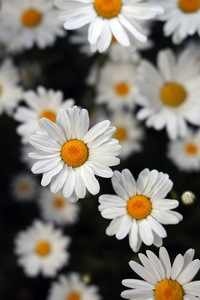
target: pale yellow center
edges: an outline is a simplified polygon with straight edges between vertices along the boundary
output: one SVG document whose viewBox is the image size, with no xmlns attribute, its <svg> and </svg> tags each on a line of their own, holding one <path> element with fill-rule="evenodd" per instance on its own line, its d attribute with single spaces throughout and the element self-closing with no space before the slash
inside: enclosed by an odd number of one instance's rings
<svg viewBox="0 0 200 300">
<path fill-rule="evenodd" d="M 74 291 L 74 292 L 69 293 L 69 294 L 66 299 L 67 300 L 80 300 L 80 294 L 79 293 Z"/>
<path fill-rule="evenodd" d="M 95 0 L 94 3 L 94 7 L 96 11 L 98 14 L 99 15 L 104 18 L 111 18 L 115 17 L 119 14 L 122 5 L 121 0 Z"/>
<path fill-rule="evenodd" d="M 40 119 L 44 117 L 45 118 L 46 118 L 55 123 L 56 121 L 56 114 L 53 112 L 49 110 L 45 110 L 47 111 L 42 112 L 41 116 L 40 114 Z"/>
<path fill-rule="evenodd" d="M 124 82 L 119 82 L 121 83 L 116 84 L 114 88 L 117 95 L 118 94 L 120 96 L 126 96 L 129 92 L 130 89 L 128 84 Z"/>
<path fill-rule="evenodd" d="M 154 295 L 156 300 L 181 300 L 183 299 L 183 295 L 184 293 L 182 288 L 178 283 L 177 281 L 168 279 L 164 279 L 164 280 L 158 283 L 155 290 L 155 294 Z"/>
<path fill-rule="evenodd" d="M 130 216 L 138 220 L 140 220 L 146 218 L 151 212 L 152 208 L 151 201 L 146 197 L 142 195 L 136 195 L 132 197 L 131 197 L 127 203 L 127 211 Z"/>
<path fill-rule="evenodd" d="M 112 44 L 117 43 L 117 41 L 114 35 L 112 35 L 111 45 Z"/>
<path fill-rule="evenodd" d="M 30 189 L 30 184 L 27 182 L 21 182 L 19 185 L 19 189 L 20 191 L 25 193 L 29 191 Z"/>
<path fill-rule="evenodd" d="M 70 140 L 63 145 L 61 152 L 61 156 L 64 162 L 70 166 L 73 167 L 78 167 L 84 164 L 88 157 L 88 149 L 86 145 L 82 141 L 75 139 L 74 140 Z"/>
<path fill-rule="evenodd" d="M 21 20 L 24 26 L 29 27 L 34 27 L 38 26 L 41 22 L 42 18 L 42 14 L 38 11 L 36 9 L 30 8 L 32 9 L 29 9 L 23 12 L 23 14 L 21 16 Z"/>
<path fill-rule="evenodd" d="M 35 249 L 36 253 L 40 256 L 46 256 L 50 253 L 51 249 L 51 246 L 48 241 L 43 240 L 39 242 L 37 243 L 39 244 L 37 244 Z"/>
<path fill-rule="evenodd" d="M 163 103 L 169 106 L 176 107 L 180 105 L 185 101 L 186 97 L 186 92 L 182 86 L 174 82 L 170 82 L 170 83 L 165 84 L 162 88 L 160 92 L 160 96 Z"/>
<path fill-rule="evenodd" d="M 192 143 L 188 143 L 187 145 L 186 143 L 185 149 L 186 153 L 190 155 L 194 155 L 197 154 L 198 150 L 198 148 L 196 144 Z"/>
<path fill-rule="evenodd" d="M 117 127 L 117 130 L 113 137 L 116 139 L 121 140 L 122 140 L 126 139 L 127 135 L 127 132 L 125 128 L 121 127 Z"/>
<path fill-rule="evenodd" d="M 186 13 L 192 13 L 198 11 L 200 7 L 200 0 L 179 0 L 179 3 L 178 4 L 181 10 Z"/>
<path fill-rule="evenodd" d="M 65 206 L 65 202 L 63 198 L 61 197 L 55 197 L 53 203 L 53 204 L 56 209 L 60 209 L 64 207 Z"/>
</svg>

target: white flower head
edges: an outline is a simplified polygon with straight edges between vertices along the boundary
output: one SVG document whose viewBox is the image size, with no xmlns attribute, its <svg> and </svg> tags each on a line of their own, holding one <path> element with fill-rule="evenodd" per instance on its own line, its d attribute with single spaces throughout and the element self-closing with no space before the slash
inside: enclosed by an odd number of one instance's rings
<svg viewBox="0 0 200 300">
<path fill-rule="evenodd" d="M 199 299 L 200 281 L 192 281 L 192 280 L 200 269 L 200 263 L 199 259 L 193 260 L 195 251 L 192 249 L 187 250 L 184 255 L 178 254 L 172 265 L 171 263 L 169 255 L 167 251 L 163 246 L 159 250 L 159 258 L 152 251 L 148 250 L 145 255 L 141 253 L 138 255 L 142 265 L 134 261 L 129 262 L 131 269 L 140 276 L 144 280 L 138 279 L 126 279 L 122 281 L 122 285 L 131 289 L 122 292 L 121 296 L 126 299 L 159 300 L 192 300 Z"/>
<path fill-rule="evenodd" d="M 75 272 L 70 272 L 67 276 L 63 275 L 60 275 L 57 282 L 53 282 L 50 288 L 49 293 L 47 300 L 61 300 L 65 299 L 74 300 L 100 300 L 101 298 L 98 292 L 98 287 L 95 285 L 88 285 L 84 283 L 79 274 Z"/>
<path fill-rule="evenodd" d="M 55 0 L 56 6 L 62 11 L 59 16 L 59 18 L 64 24 L 64 28 L 68 30 L 78 29 L 89 23 L 88 34 L 88 40 L 91 45 L 97 45 L 97 50 L 100 52 L 104 52 L 109 46 L 112 39 L 112 34 L 116 39 L 117 41 L 125 47 L 129 47 L 131 44 L 135 45 L 135 39 L 145 43 L 148 40 L 144 29 L 140 24 L 140 20 L 148 20 L 153 19 L 158 15 L 163 13 L 163 9 L 159 6 L 149 5 L 140 0 L 135 1 L 129 0 L 75 0 L 77 1 L 67 0 L 63 1 L 59 0 Z"/>
<path fill-rule="evenodd" d="M 29 153 L 30 157 L 39 160 L 32 166 L 32 172 L 36 174 L 43 173 L 41 184 L 45 186 L 51 182 L 50 188 L 53 193 L 57 193 L 58 191 L 62 190 L 64 197 L 72 199 L 76 201 L 80 198 L 84 198 L 86 194 L 86 188 L 91 194 L 95 195 L 99 192 L 100 186 L 98 181 L 94 175 L 109 178 L 114 174 L 110 167 L 119 164 L 119 158 L 115 157 L 120 153 L 121 147 L 118 141 L 111 136 L 116 132 L 116 127 L 110 126 L 110 122 L 106 120 L 98 123 L 89 130 L 89 118 L 87 109 L 79 109 L 76 105 L 75 107 L 59 111 L 57 117 L 57 125 L 46 118 L 42 118 L 39 123 L 42 132 L 30 136 L 30 143 L 36 148 L 35 153 Z"/>
<path fill-rule="evenodd" d="M 171 210 L 179 205 L 179 201 L 172 199 L 165 199 L 166 195 L 171 189 L 173 184 L 168 175 L 156 170 L 149 171 L 149 169 L 144 169 L 139 175 L 137 182 L 131 173 L 128 169 L 124 169 L 122 172 L 114 171 L 114 175 L 111 180 L 114 189 L 117 195 L 110 195 L 106 194 L 99 197 L 99 209 L 103 217 L 107 219 L 113 219 L 105 232 L 109 235 L 116 235 L 116 239 L 124 239 L 129 233 L 129 244 L 133 251 L 138 252 L 142 242 L 149 246 L 153 244 L 159 248 L 162 244 L 162 238 L 165 238 L 167 235 L 166 231 L 161 224 L 177 224 L 182 220 L 182 216 L 177 212 Z"/>
<path fill-rule="evenodd" d="M 6 41 L 8 51 L 13 52 L 18 52 L 24 49 L 29 49 L 36 45 L 40 48 L 44 49 L 45 47 L 50 46 L 56 41 L 57 36 L 64 36 L 66 32 L 62 29 L 61 25 L 57 19 L 57 10 L 53 4 L 53 0 L 45 1 L 47 0 L 27 0 L 21 1 L 11 0 L 7 0 L 3 2 L 2 7 L 0 18 L 0 37 L 2 36 Z"/>
<path fill-rule="evenodd" d="M 22 137 L 22 143 L 28 143 L 28 140 L 31 134 L 33 134 L 39 130 L 39 126 L 38 121 L 43 117 L 48 119 L 52 121 L 52 122 L 56 122 L 56 118 L 57 114 L 60 109 L 65 109 L 74 105 L 74 99 L 68 99 L 63 101 L 63 93 L 60 91 L 55 91 L 51 89 L 48 90 L 41 86 L 37 87 L 37 92 L 30 90 L 26 91 L 23 95 L 24 103 L 25 101 L 26 106 L 19 106 L 14 114 L 14 119 L 23 124 L 18 125 L 16 129 L 17 133 Z"/>
<path fill-rule="evenodd" d="M 55 229 L 51 223 L 45 223 L 39 220 L 35 220 L 32 225 L 27 229 L 25 231 L 19 232 L 15 240 L 15 252 L 18 257 L 17 260 L 18 264 L 24 268 L 24 271 L 27 276 L 34 277 L 40 274 L 46 277 L 51 277 L 55 276 L 58 270 L 68 263 L 69 258 L 69 254 L 67 250 L 71 240 L 68 236 L 64 236 L 60 229 Z"/>
<path fill-rule="evenodd" d="M 45 188 L 43 188 L 39 197 L 39 199 L 38 204 L 41 212 L 41 216 L 47 221 L 51 221 L 61 226 L 74 224 L 77 220 L 79 215 L 80 208 L 78 204 L 79 203 L 71 203 L 69 199 L 63 197 L 62 193 L 60 192 L 56 194 L 52 193 L 49 189 Z"/>
<path fill-rule="evenodd" d="M 196 200 L 196 196 L 192 191 L 188 190 L 189 191 L 184 191 L 181 196 L 181 200 L 184 205 L 190 205 L 194 204 Z"/>
<path fill-rule="evenodd" d="M 140 67 L 141 78 L 140 91 L 140 95 L 136 100 L 138 104 L 142 106 L 137 115 L 138 120 L 146 120 L 146 125 L 155 129 L 158 130 L 165 128 L 170 139 L 174 139 L 186 136 L 188 127 L 187 122 L 191 124 L 199 126 L 200 124 L 200 104 L 199 100 L 200 88 L 200 80 L 199 67 L 189 49 L 186 49 L 179 54 L 176 58 L 171 49 L 166 49 L 159 52 L 157 58 L 158 70 L 149 62 L 145 60 L 141 62 Z"/>
</svg>

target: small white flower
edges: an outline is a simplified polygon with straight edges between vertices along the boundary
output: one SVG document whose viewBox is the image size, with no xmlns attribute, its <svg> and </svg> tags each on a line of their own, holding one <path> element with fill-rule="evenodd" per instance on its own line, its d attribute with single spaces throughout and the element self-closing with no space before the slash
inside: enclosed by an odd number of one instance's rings
<svg viewBox="0 0 200 300">
<path fill-rule="evenodd" d="M 57 282 L 53 282 L 50 288 L 49 293 L 47 300 L 62 300 L 66 299 L 71 300 L 100 300 L 101 298 L 99 294 L 98 293 L 98 287 L 95 285 L 88 285 L 84 283 L 81 279 L 79 274 L 75 272 L 72 272 L 68 274 L 70 275 L 64 276 L 65 275 L 60 275 Z"/>
<path fill-rule="evenodd" d="M 163 13 L 163 9 L 159 6 L 149 5 L 140 0 L 135 1 L 129 0 L 78 0 L 74 1 L 70 0 L 55 0 L 56 6 L 62 11 L 59 16 L 59 19 L 64 22 L 64 28 L 68 30 L 77 29 L 89 24 L 88 33 L 88 40 L 91 45 L 97 45 L 98 52 L 104 52 L 109 46 L 112 39 L 112 34 L 116 39 L 117 41 L 125 47 L 129 47 L 131 45 L 136 46 L 136 41 L 138 40 L 145 43 L 148 40 L 144 29 L 140 24 L 140 20 L 148 20 L 153 19 L 158 15 Z"/>
<path fill-rule="evenodd" d="M 62 189 L 64 197 L 72 199 L 76 201 L 80 198 L 84 198 L 86 194 L 86 188 L 91 194 L 95 195 L 99 192 L 100 186 L 98 181 L 94 175 L 108 178 L 112 177 L 113 172 L 109 166 L 114 166 L 119 164 L 119 160 L 116 156 L 120 153 L 121 147 L 116 139 L 112 139 L 112 135 L 116 132 L 116 128 L 111 126 L 108 120 L 100 122 L 94 126 L 89 131 L 89 117 L 86 109 L 78 109 L 75 105 L 74 107 L 59 111 L 57 117 L 57 125 L 46 118 L 42 118 L 39 122 L 41 132 L 30 137 L 30 143 L 36 148 L 35 153 L 29 153 L 30 157 L 39 160 L 32 166 L 32 172 L 36 174 L 43 173 L 41 185 L 46 186 L 51 182 L 51 192 L 56 193 Z"/>
<path fill-rule="evenodd" d="M 194 171 L 200 171 L 200 130 L 195 131 L 189 130 L 187 136 L 184 138 L 169 142 L 168 145 L 167 157 L 175 164 L 178 169 L 189 172 Z"/>
<path fill-rule="evenodd" d="M 160 130 L 166 127 L 167 133 L 170 139 L 174 139 L 186 136 L 188 127 L 187 122 L 200 126 L 200 104 L 199 100 L 200 88 L 200 81 L 199 66 L 196 62 L 189 49 L 185 49 L 177 58 L 170 49 L 159 51 L 157 59 L 158 69 L 157 69 L 149 62 L 144 60 L 140 64 L 141 81 L 140 88 L 140 96 L 136 100 L 138 104 L 142 106 L 137 115 L 139 120 L 146 120 L 146 125 L 155 129 Z"/>
<path fill-rule="evenodd" d="M 124 169 L 122 172 L 114 171 L 114 175 L 111 180 L 112 182 L 113 188 L 117 195 L 110 195 L 106 194 L 99 197 L 99 209 L 103 217 L 107 219 L 113 219 L 105 232 L 109 235 L 116 235 L 116 239 L 124 239 L 129 233 L 129 244 L 133 251 L 138 252 L 142 242 L 149 246 L 153 244 L 159 248 L 162 244 L 162 238 L 166 238 L 167 234 L 164 228 L 161 224 L 177 224 L 182 220 L 182 216 L 177 212 L 171 210 L 179 205 L 179 201 L 172 199 L 165 199 L 166 195 L 171 189 L 173 184 L 168 175 L 156 170 L 149 171 L 148 169 L 143 169 L 136 182 L 129 169 Z"/>
<path fill-rule="evenodd" d="M 159 258 L 150 250 L 146 251 L 146 256 L 141 253 L 138 255 L 142 265 L 134 261 L 129 262 L 130 266 L 134 272 L 140 276 L 144 280 L 136 279 L 126 279 L 122 281 L 122 285 L 131 289 L 122 292 L 121 296 L 126 299 L 159 300 L 192 300 L 199 299 L 200 291 L 200 281 L 192 281 L 192 280 L 200 269 L 200 263 L 199 259 L 193 260 L 194 254 L 194 249 L 187 250 L 184 255 L 178 254 L 175 259 L 172 265 L 167 250 L 162 246 L 159 251 Z"/>
<path fill-rule="evenodd" d="M 60 192 L 56 194 L 55 194 L 51 192 L 47 188 L 43 188 L 39 197 L 39 199 L 38 203 L 41 213 L 42 217 L 47 221 L 51 221 L 54 222 L 59 225 L 69 225 L 73 224 L 77 221 L 80 209 L 78 203 L 71 203 L 68 198 L 63 197 L 62 193 Z"/>
<path fill-rule="evenodd" d="M 63 102 L 63 93 L 60 91 L 55 91 L 51 89 L 48 90 L 41 86 L 37 87 L 37 92 L 30 90 L 23 94 L 23 98 L 26 106 L 19 106 L 14 114 L 14 119 L 17 121 L 23 123 L 16 127 L 17 132 L 22 138 L 22 143 L 28 143 L 29 136 L 39 130 L 38 120 L 44 117 L 55 123 L 57 114 L 60 109 L 65 109 L 74 105 L 74 99 L 68 99 Z"/>
<path fill-rule="evenodd" d="M 55 276 L 58 270 L 68 263 L 69 258 L 69 254 L 67 248 L 71 240 L 68 236 L 63 236 L 61 229 L 55 229 L 51 223 L 44 223 L 38 220 L 35 220 L 32 226 L 18 234 L 15 240 L 15 252 L 18 257 L 17 261 L 19 265 L 23 267 L 24 271 L 27 276 L 34 277 L 40 274 L 40 273 L 44 276 L 51 277 Z"/>
<path fill-rule="evenodd" d="M 186 205 L 190 205 L 194 204 L 195 200 L 196 202 L 196 197 L 194 193 L 191 191 L 186 191 L 182 193 L 181 197 L 182 203 Z"/>
</svg>

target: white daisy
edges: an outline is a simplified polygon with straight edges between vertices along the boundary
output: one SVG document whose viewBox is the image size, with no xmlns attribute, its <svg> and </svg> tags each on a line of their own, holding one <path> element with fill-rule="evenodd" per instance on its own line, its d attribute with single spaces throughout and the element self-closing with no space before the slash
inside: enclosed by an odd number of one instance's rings
<svg viewBox="0 0 200 300">
<path fill-rule="evenodd" d="M 57 9 L 53 5 L 53 0 L 45 1 L 47 0 L 27 0 L 21 1 L 11 0 L 7 0 L 3 2 L 0 17 L 0 36 L 6 39 L 8 51 L 13 52 L 31 48 L 36 45 L 40 48 L 44 48 L 52 45 L 55 41 L 57 36 L 61 36 L 65 35 L 65 33 L 57 19 Z"/>
<path fill-rule="evenodd" d="M 47 221 L 51 221 L 54 222 L 59 225 L 66 225 L 73 224 L 77 221 L 80 209 L 78 203 L 71 203 L 67 198 L 63 197 L 62 193 L 60 192 L 56 194 L 55 194 L 51 192 L 47 188 L 43 188 L 39 197 L 39 199 L 38 203 L 41 213 L 42 217 Z"/>
<path fill-rule="evenodd" d="M 76 200 L 79 198 L 84 198 L 86 193 L 86 188 L 90 193 L 94 195 L 98 193 L 100 188 L 99 182 L 94 175 L 109 178 L 114 174 L 110 167 L 119 164 L 119 160 L 116 156 L 120 153 L 121 147 L 116 139 L 111 138 L 116 131 L 115 127 L 110 126 L 110 122 L 106 120 L 95 125 L 89 131 L 89 117 L 86 109 L 79 110 L 75 105 L 74 107 L 59 111 L 57 118 L 57 125 L 43 117 L 39 122 L 42 134 L 35 134 L 30 137 L 30 143 L 36 148 L 35 153 L 31 153 L 30 157 L 39 160 L 32 166 L 32 171 L 36 174 L 43 173 L 41 185 L 46 186 L 51 182 L 51 192 L 56 193 L 62 189 L 64 197 Z"/>
<path fill-rule="evenodd" d="M 125 107 L 132 109 L 134 108 L 135 104 L 136 97 L 138 96 L 137 79 L 138 79 L 136 67 L 132 63 L 128 62 L 120 63 L 109 62 L 100 70 L 98 84 L 97 82 L 96 88 L 97 96 L 96 94 L 95 102 L 98 104 L 106 104 L 108 108 L 112 110 L 121 109 Z"/>
<path fill-rule="evenodd" d="M 135 41 L 146 42 L 147 38 L 143 28 L 140 25 L 140 20 L 146 20 L 153 19 L 158 15 L 163 13 L 162 7 L 147 4 L 140 0 L 78 0 L 74 1 L 70 0 L 55 0 L 56 6 L 63 11 L 59 14 L 59 19 L 64 22 L 64 28 L 68 30 L 78 29 L 89 23 L 88 36 L 88 40 L 91 45 L 97 44 L 98 52 L 104 52 L 109 46 L 113 35 L 119 43 L 128 48 L 132 43 L 135 47 Z M 133 36 L 130 40 L 129 36 Z"/>
<path fill-rule="evenodd" d="M 192 191 L 188 190 L 188 191 L 183 192 L 181 196 L 181 200 L 184 205 L 190 205 L 194 204 L 196 200 L 196 196 Z"/>
<path fill-rule="evenodd" d="M 161 224 L 177 224 L 182 220 L 182 216 L 177 212 L 170 210 L 180 205 L 177 200 L 164 198 L 171 189 L 173 184 L 168 175 L 156 170 L 149 171 L 148 169 L 143 169 L 136 182 L 129 169 L 124 169 L 122 172 L 114 171 L 114 175 L 111 180 L 114 189 L 117 195 L 103 195 L 99 197 L 99 209 L 103 217 L 107 219 L 113 219 L 105 232 L 109 235 L 116 235 L 116 239 L 122 239 L 129 234 L 129 244 L 133 251 L 138 252 L 142 242 L 149 246 L 153 244 L 159 248 L 162 244 L 162 238 L 166 238 L 167 234 L 164 228 Z"/>
<path fill-rule="evenodd" d="M 194 171 L 200 171 L 200 130 L 194 131 L 190 130 L 185 138 L 175 140 L 168 143 L 168 148 L 167 157 L 175 164 L 178 169 L 189 172 Z"/>
<path fill-rule="evenodd" d="M 19 87 L 19 82 L 20 78 L 18 69 L 15 67 L 11 59 L 8 58 L 3 60 L 2 64 L 0 66 L 0 113 L 1 115 L 4 111 L 5 112 L 10 115 L 12 114 L 13 110 L 17 105 L 22 95 L 22 90 L 20 86 Z"/>
<path fill-rule="evenodd" d="M 199 67 L 191 53 L 188 49 L 184 50 L 177 58 L 169 48 L 158 53 L 157 61 L 158 63 L 158 70 L 149 62 L 144 60 L 144 61 L 140 63 L 140 70 L 142 79 L 140 86 L 140 96 L 136 100 L 139 105 L 144 106 L 139 111 L 137 115 L 138 119 L 142 120 L 146 119 L 146 125 L 155 129 L 160 130 L 166 127 L 169 138 L 174 139 L 178 138 L 178 136 L 184 137 L 187 133 L 187 122 L 188 122 L 194 125 L 200 125 L 200 104 L 199 100 L 200 88 L 200 84 Z"/>
<path fill-rule="evenodd" d="M 60 109 L 65 109 L 74 105 L 74 99 L 68 99 L 63 102 L 63 93 L 60 91 L 55 91 L 51 89 L 48 90 L 41 86 L 37 87 L 37 92 L 30 90 L 24 93 L 22 98 L 27 106 L 19 106 L 13 116 L 15 120 L 22 123 L 16 128 L 16 132 L 22 137 L 22 143 L 28 143 L 28 140 L 31 134 L 35 133 L 39 128 L 38 120 L 44 117 L 55 123 L 57 114 Z"/>
<path fill-rule="evenodd" d="M 195 250 L 191 249 L 187 250 L 184 255 L 178 254 L 175 259 L 172 265 L 167 250 L 162 246 L 159 251 L 159 258 L 150 250 L 146 251 L 146 256 L 141 253 L 138 255 L 142 265 L 134 261 L 130 261 L 129 264 L 133 271 L 140 276 L 144 280 L 138 279 L 126 279 L 122 281 L 122 284 L 130 289 L 122 292 L 121 296 L 126 299 L 159 300 L 192 300 L 199 299 L 200 291 L 200 281 L 192 281 L 192 280 L 200 269 L 200 263 L 199 259 L 193 260 Z"/>
<path fill-rule="evenodd" d="M 62 300 L 66 299 L 71 300 L 100 300 L 101 298 L 99 294 L 98 293 L 98 287 L 95 285 L 88 285 L 84 283 L 79 274 L 75 272 L 72 272 L 67 275 L 69 276 L 61 275 L 60 275 L 57 282 L 53 282 L 50 288 L 49 293 L 47 300 Z"/>
<path fill-rule="evenodd" d="M 32 173 L 30 174 L 27 172 L 22 172 L 12 177 L 10 187 L 10 191 L 16 201 L 28 202 L 32 200 L 35 200 L 38 190 L 38 183 L 35 177 Z"/>
<path fill-rule="evenodd" d="M 154 0 L 153 3 L 159 4 L 164 10 L 164 15 L 163 13 L 159 20 L 165 21 L 164 28 L 163 27 L 165 36 L 172 36 L 173 43 L 178 44 L 180 43 L 188 36 L 194 35 L 196 32 L 200 37 L 200 1 L 198 0 Z"/>
<path fill-rule="evenodd" d="M 69 253 L 67 252 L 67 248 L 71 240 L 68 236 L 63 236 L 61 229 L 55 229 L 51 223 L 44 223 L 38 220 L 35 220 L 32 226 L 18 234 L 15 240 L 15 252 L 18 257 L 17 261 L 19 265 L 23 267 L 24 271 L 27 276 L 34 277 L 40 274 L 44 276 L 51 277 L 55 276 L 58 270 L 68 263 L 69 257 Z"/>
</svg>

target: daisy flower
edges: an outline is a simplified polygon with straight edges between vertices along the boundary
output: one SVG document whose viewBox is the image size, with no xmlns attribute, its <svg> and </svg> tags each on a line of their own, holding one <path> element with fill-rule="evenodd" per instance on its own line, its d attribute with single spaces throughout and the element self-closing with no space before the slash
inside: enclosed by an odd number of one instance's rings
<svg viewBox="0 0 200 300">
<path fill-rule="evenodd" d="M 98 83 L 96 89 L 97 94 L 95 100 L 96 104 L 106 104 L 108 108 L 112 110 L 121 109 L 128 106 L 129 109 L 133 109 L 135 105 L 135 100 L 138 95 L 137 80 L 137 72 L 135 66 L 129 62 L 119 63 L 109 62 L 100 70 Z"/>
<path fill-rule="evenodd" d="M 110 195 L 106 194 L 99 197 L 99 210 L 104 218 L 109 219 L 113 219 L 106 230 L 107 235 L 115 235 L 118 240 L 125 238 L 129 233 L 129 244 L 133 251 L 138 252 L 142 242 L 149 246 L 153 244 L 159 248 L 162 244 L 162 238 L 166 238 L 167 234 L 164 228 L 161 224 L 177 224 L 182 220 L 182 216 L 177 212 L 171 210 L 179 205 L 179 201 L 172 199 L 165 199 L 165 197 L 171 189 L 173 184 L 168 175 L 156 170 L 149 171 L 149 169 L 144 169 L 139 175 L 139 176 L 136 182 L 129 169 L 124 169 L 122 172 L 114 171 L 114 175 L 111 180 L 112 182 L 113 188 L 117 195 Z"/>
<path fill-rule="evenodd" d="M 63 197 L 62 193 L 60 192 L 56 194 L 53 193 L 47 189 L 43 188 L 41 192 L 38 203 L 41 213 L 42 217 L 47 221 L 51 221 L 54 222 L 59 225 L 69 225 L 73 224 L 77 221 L 80 209 L 79 205 L 76 203 L 71 203 L 68 199 Z"/>
<path fill-rule="evenodd" d="M 183 137 L 187 135 L 187 122 L 199 126 L 200 124 L 200 104 L 199 100 L 200 88 L 200 81 L 199 66 L 196 62 L 190 51 L 187 49 L 180 53 L 177 59 L 170 49 L 159 51 L 157 59 L 158 69 L 157 69 L 149 62 L 144 60 L 140 63 L 141 83 L 139 84 L 140 94 L 136 100 L 138 104 L 142 106 L 137 115 L 138 120 L 146 120 L 146 125 L 155 129 L 160 130 L 166 127 L 167 133 L 170 139 L 176 139 L 178 136 Z"/>
<path fill-rule="evenodd" d="M 101 298 L 99 294 L 98 293 L 98 287 L 95 285 L 88 285 L 84 283 L 79 274 L 75 272 L 71 272 L 66 276 L 64 275 L 60 275 L 57 282 L 53 282 L 51 285 L 47 299 L 48 300 L 61 300 L 65 299 L 74 300 L 79 300 L 77 299 L 83 300 L 87 299 L 88 300 L 100 300 Z"/>
<path fill-rule="evenodd" d="M 0 113 L 1 115 L 4 111 L 5 112 L 10 115 L 12 114 L 13 110 L 17 105 L 22 95 L 22 90 L 20 86 L 19 87 L 19 82 L 20 78 L 18 69 L 15 67 L 11 59 L 10 58 L 6 58 L 6 60 L 5 58 L 0 66 Z"/>
<path fill-rule="evenodd" d="M 58 270 L 68 263 L 69 258 L 69 254 L 67 251 L 67 247 L 69 246 L 71 239 L 67 236 L 63 236 L 61 229 L 55 229 L 51 223 L 45 223 L 39 220 L 35 220 L 32 225 L 27 229 L 25 231 L 19 232 L 15 240 L 15 253 L 18 257 L 17 261 L 20 266 L 24 268 L 24 271 L 27 276 L 34 277 L 41 274 L 46 277 L 51 277 L 55 276 Z"/>
<path fill-rule="evenodd" d="M 131 289 L 122 292 L 121 296 L 126 299 L 159 300 L 192 300 L 199 299 L 200 281 L 192 281 L 192 280 L 200 269 L 200 263 L 199 259 L 193 260 L 194 254 L 194 249 L 187 250 L 184 255 L 178 254 L 175 259 L 172 265 L 167 251 L 163 246 L 159 250 L 159 258 L 152 251 L 148 250 L 145 255 L 141 253 L 138 255 L 142 265 L 134 261 L 129 262 L 131 269 L 143 279 L 126 279 L 122 281 L 122 285 Z"/>
<path fill-rule="evenodd" d="M 31 48 L 35 45 L 42 49 L 53 44 L 56 40 L 57 36 L 64 36 L 65 33 L 57 19 L 57 9 L 53 5 L 53 0 L 45 1 L 47 0 L 27 0 L 21 1 L 11 0 L 7 0 L 3 2 L 2 7 L 0 18 L 0 36 L 4 37 L 6 36 L 8 52 L 9 51 L 13 52 Z"/>
<path fill-rule="evenodd" d="M 168 143 L 168 147 L 167 156 L 174 164 L 177 168 L 183 171 L 191 172 L 192 171 L 200 171 L 200 130 L 194 131 L 190 130 L 185 138 L 174 140 L 176 141 L 171 141 Z"/>
<path fill-rule="evenodd" d="M 150 20 L 163 13 L 163 9 L 159 6 L 149 5 L 140 0 L 133 1 L 131 0 L 78 0 L 74 1 L 70 0 L 55 0 L 56 6 L 62 11 L 59 15 L 59 19 L 64 22 L 64 28 L 68 30 L 78 29 L 88 24 L 89 25 L 88 32 L 88 40 L 91 45 L 96 44 L 99 52 L 104 52 L 110 45 L 113 35 L 119 43 L 128 48 L 131 44 L 135 46 L 135 41 L 146 42 L 147 38 L 145 31 L 140 24 L 140 20 Z"/>
<path fill-rule="evenodd" d="M 31 134 L 35 133 L 39 129 L 38 120 L 44 117 L 55 123 L 57 114 L 60 109 L 65 109 L 74 105 L 74 99 L 68 99 L 63 102 L 63 93 L 60 91 L 55 91 L 51 89 L 48 90 L 41 86 L 37 87 L 37 92 L 30 90 L 24 93 L 22 98 L 27 106 L 19 106 L 13 116 L 15 120 L 22 123 L 16 128 L 16 132 L 20 135 L 22 139 L 22 143 L 28 143 L 28 140 Z"/>
<path fill-rule="evenodd" d="M 165 36 L 172 36 L 173 43 L 178 44 L 180 43 L 188 36 L 194 35 L 196 33 L 200 36 L 200 0 L 172 0 L 168 1 L 164 0 L 154 0 L 154 3 L 159 4 L 164 10 L 164 14 L 160 15 L 160 20 L 165 21 L 164 28 L 163 27 Z"/>
<path fill-rule="evenodd" d="M 121 147 L 116 139 L 111 138 L 116 131 L 115 127 L 110 126 L 110 122 L 106 120 L 98 123 L 89 130 L 89 117 L 86 109 L 79 109 L 76 105 L 75 107 L 59 111 L 57 117 L 57 125 L 46 118 L 42 118 L 39 122 L 42 133 L 36 134 L 31 136 L 29 142 L 36 148 L 35 153 L 28 154 L 33 158 L 38 160 L 32 167 L 33 173 L 38 174 L 43 173 L 41 184 L 46 187 L 51 181 L 51 192 L 56 193 L 62 189 L 64 197 L 72 199 L 76 201 L 80 198 L 84 198 L 86 194 L 86 189 L 93 195 L 98 194 L 100 187 L 99 183 L 94 175 L 109 178 L 114 174 L 110 167 L 119 164 L 119 160 L 116 156 L 120 153 Z"/>
</svg>

